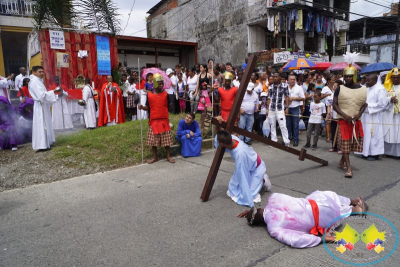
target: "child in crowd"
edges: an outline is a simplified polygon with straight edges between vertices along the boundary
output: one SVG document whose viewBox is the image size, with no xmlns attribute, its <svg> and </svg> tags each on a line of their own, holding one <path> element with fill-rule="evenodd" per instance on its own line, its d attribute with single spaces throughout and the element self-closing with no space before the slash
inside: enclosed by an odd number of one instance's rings
<svg viewBox="0 0 400 267">
<path fill-rule="evenodd" d="M 182 72 L 177 74 L 178 79 L 177 88 L 177 92 L 179 99 L 180 111 L 182 115 L 185 111 L 186 105 L 185 98 L 186 100 L 186 87 L 187 87 L 186 83 L 182 80 L 183 78 Z"/>
<path fill-rule="evenodd" d="M 324 114 L 326 114 L 326 106 L 321 101 L 321 96 L 322 96 L 320 91 L 317 91 L 314 95 L 314 100 L 315 101 L 310 104 L 310 109 L 311 115 L 308 122 L 307 133 L 307 142 L 304 148 L 308 148 L 310 147 L 311 135 L 314 131 L 314 135 L 312 148 L 314 151 L 317 147 L 317 144 L 320 133 L 323 113 Z"/>
<path fill-rule="evenodd" d="M 133 122 L 134 121 L 137 119 L 137 104 L 138 104 L 140 100 L 140 96 L 138 97 L 136 97 L 136 102 L 135 99 L 135 95 L 138 94 L 139 94 L 136 89 L 136 85 L 138 81 L 139 80 L 135 77 L 132 77 L 132 76 L 128 79 L 129 83 L 129 86 L 127 90 L 127 96 L 128 94 L 127 101 L 127 111 L 130 116 L 131 116 Z"/>
<path fill-rule="evenodd" d="M 197 110 L 200 111 L 204 111 L 206 107 L 210 107 L 212 106 L 208 91 L 208 86 L 206 82 L 203 82 L 201 85 L 200 93 L 199 98 L 200 96 Z"/>
<path fill-rule="evenodd" d="M 145 91 L 148 92 L 154 92 L 153 78 L 153 74 L 152 73 L 148 73 L 146 76 Z"/>
<path fill-rule="evenodd" d="M 264 121 L 266 120 L 267 104 L 268 93 L 267 92 L 263 92 L 260 94 L 259 103 L 260 108 L 259 119 L 259 135 L 263 136 L 263 134 L 262 130 Z"/>
</svg>

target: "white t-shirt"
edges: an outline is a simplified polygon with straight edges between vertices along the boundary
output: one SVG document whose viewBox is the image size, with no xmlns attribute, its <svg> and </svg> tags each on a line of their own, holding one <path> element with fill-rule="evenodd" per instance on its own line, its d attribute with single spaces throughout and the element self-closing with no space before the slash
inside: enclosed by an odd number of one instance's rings
<svg viewBox="0 0 400 267">
<path fill-rule="evenodd" d="M 25 76 L 21 74 L 20 74 L 16 76 L 15 79 L 15 89 L 18 90 L 21 88 L 22 88 L 23 84 L 23 79 L 28 78 L 29 78 L 29 74 L 26 74 Z"/>
<path fill-rule="evenodd" d="M 233 86 L 239 88 L 240 84 L 239 80 L 235 79 L 233 82 Z"/>
<path fill-rule="evenodd" d="M 133 84 L 129 84 L 129 86 L 127 90 L 127 92 L 133 93 L 136 92 L 136 85 L 134 82 Z"/>
<path fill-rule="evenodd" d="M 257 87 L 255 87 L 253 92 L 257 93 L 258 97 L 260 95 L 263 90 L 262 85 L 261 83 L 258 83 Z"/>
<path fill-rule="evenodd" d="M 254 114 L 255 108 L 258 103 L 259 102 L 257 93 L 253 91 L 253 92 L 250 96 L 250 94 L 246 92 L 243 99 L 241 106 L 241 107 L 247 115 L 248 114 Z"/>
<path fill-rule="evenodd" d="M 260 107 L 260 115 L 266 115 L 267 109 L 267 96 L 261 96 L 259 101 Z"/>
<path fill-rule="evenodd" d="M 326 113 L 326 108 L 325 104 L 321 102 L 317 104 L 313 102 L 310 105 L 310 116 L 309 123 L 313 123 L 318 124 L 322 122 L 322 114 Z"/>
<path fill-rule="evenodd" d="M 178 82 L 178 80 L 176 76 L 174 75 L 170 77 L 171 83 L 175 85 L 175 86 L 170 85 L 172 86 L 168 89 L 166 89 L 167 93 L 170 94 L 175 94 L 176 92 L 176 86 Z"/>
<path fill-rule="evenodd" d="M 124 81 L 126 82 L 120 86 L 121 91 L 122 89 L 123 97 L 128 97 L 127 90 L 128 89 L 130 85 L 128 81 Z"/>
<path fill-rule="evenodd" d="M 330 97 L 333 101 L 333 93 L 329 87 L 328 86 L 324 86 L 322 89 L 321 93 L 325 95 L 329 95 L 330 93 L 330 96 L 328 96 L 322 100 L 326 100 L 321 102 L 325 102 L 326 105 L 326 102 L 329 102 L 327 101 Z"/>
<path fill-rule="evenodd" d="M 188 91 L 190 91 L 188 92 L 195 91 L 197 85 L 197 81 L 198 79 L 197 75 L 194 75 L 192 79 L 190 76 L 187 78 Z"/>
<path fill-rule="evenodd" d="M 302 87 L 296 84 L 292 87 L 292 90 L 289 85 L 288 87 L 289 93 L 289 97 L 298 97 L 305 98 L 304 92 Z M 289 104 L 289 108 L 293 108 L 298 107 L 303 105 L 303 101 L 292 101 L 290 105 Z"/>
</svg>

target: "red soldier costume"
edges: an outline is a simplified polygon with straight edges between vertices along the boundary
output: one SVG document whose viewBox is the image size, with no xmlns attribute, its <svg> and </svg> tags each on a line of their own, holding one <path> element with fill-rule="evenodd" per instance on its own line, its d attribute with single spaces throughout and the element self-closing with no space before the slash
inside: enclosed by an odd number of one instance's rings
<svg viewBox="0 0 400 267">
<path fill-rule="evenodd" d="M 218 92 L 221 98 L 221 115 L 224 121 L 227 121 L 230 112 L 232 108 L 233 103 L 238 89 L 235 87 L 230 88 L 232 89 L 227 90 L 221 87 L 219 89 L 218 87 Z"/>
<path fill-rule="evenodd" d="M 150 115 L 148 133 L 147 137 L 146 144 L 150 146 L 159 146 L 168 147 L 173 145 L 173 141 L 172 136 L 170 130 L 169 120 L 168 105 L 168 100 L 167 93 L 168 92 L 164 91 L 159 94 L 148 92 L 147 97 L 148 97 L 146 106 L 148 106 L 150 110 Z"/>
</svg>

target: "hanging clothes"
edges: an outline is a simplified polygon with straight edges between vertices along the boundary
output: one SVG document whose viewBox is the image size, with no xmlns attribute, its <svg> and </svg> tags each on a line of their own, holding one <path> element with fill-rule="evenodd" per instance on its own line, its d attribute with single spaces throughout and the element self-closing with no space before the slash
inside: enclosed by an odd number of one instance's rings
<svg viewBox="0 0 400 267">
<path fill-rule="evenodd" d="M 298 10 L 298 14 L 297 15 L 298 19 L 296 21 L 295 26 L 295 30 L 302 30 L 303 28 L 303 10 L 299 9 L 301 10 Z"/>
<path fill-rule="evenodd" d="M 305 30 L 307 31 L 311 31 L 311 29 L 313 22 L 313 15 L 310 11 L 307 15 L 306 25 Z"/>
<path fill-rule="evenodd" d="M 274 31 L 274 37 L 276 37 L 278 35 L 279 31 L 279 13 L 275 16 Z"/>
</svg>

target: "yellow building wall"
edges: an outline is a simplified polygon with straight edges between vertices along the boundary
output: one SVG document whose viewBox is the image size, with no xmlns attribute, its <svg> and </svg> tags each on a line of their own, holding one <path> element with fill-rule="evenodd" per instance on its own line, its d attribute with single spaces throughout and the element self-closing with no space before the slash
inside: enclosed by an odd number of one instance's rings
<svg viewBox="0 0 400 267">
<path fill-rule="evenodd" d="M 43 60 L 42 55 L 43 54 L 39 53 L 37 54 L 30 59 L 30 63 L 29 65 L 31 69 L 34 66 L 43 66 Z M 29 70 L 29 73 L 31 73 L 31 70 Z"/>
</svg>

